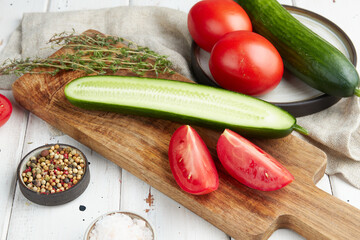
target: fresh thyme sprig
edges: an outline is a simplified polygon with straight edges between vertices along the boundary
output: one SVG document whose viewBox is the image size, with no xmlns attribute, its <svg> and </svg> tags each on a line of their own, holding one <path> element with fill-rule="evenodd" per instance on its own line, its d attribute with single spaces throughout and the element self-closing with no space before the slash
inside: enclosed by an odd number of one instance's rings
<svg viewBox="0 0 360 240">
<path fill-rule="evenodd" d="M 120 70 L 129 70 L 141 76 L 148 72 L 153 72 L 157 75 L 160 73 L 168 73 L 172 74 L 175 72 L 171 69 L 172 64 L 167 58 L 167 56 L 160 55 L 146 47 L 139 46 L 133 42 L 120 37 L 98 34 L 84 35 L 86 34 L 77 35 L 75 32 L 69 33 L 64 32 L 59 34 L 55 34 L 49 41 L 51 48 L 62 48 L 74 50 L 67 53 L 43 59 L 44 58 L 8 59 L 0 66 L 0 75 L 15 74 L 19 76 L 26 73 L 47 73 L 55 76 L 60 70 L 80 70 L 90 74 L 102 75 L 111 72 L 115 73 Z"/>
</svg>

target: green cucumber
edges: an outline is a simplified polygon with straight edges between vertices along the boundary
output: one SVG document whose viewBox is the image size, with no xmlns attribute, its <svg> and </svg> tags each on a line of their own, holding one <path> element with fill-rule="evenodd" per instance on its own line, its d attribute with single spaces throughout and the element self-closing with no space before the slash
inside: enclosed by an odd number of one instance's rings
<svg viewBox="0 0 360 240">
<path fill-rule="evenodd" d="M 95 110 L 112 111 L 127 114 L 135 114 L 171 120 L 188 124 L 193 124 L 218 129 L 228 128 L 250 137 L 258 137 L 277 138 L 286 136 L 294 130 L 305 133 L 307 131 L 296 124 L 296 119 L 287 112 L 276 106 L 256 98 L 222 89 L 191 83 L 160 79 L 117 76 L 86 76 L 70 82 L 65 88 L 65 97 L 74 105 L 86 109 Z"/>
<path fill-rule="evenodd" d="M 359 82 L 359 76 L 353 64 L 336 48 L 305 26 L 294 17 L 282 6 L 275 0 L 234 0 L 248 13 L 253 25 L 254 31 L 265 37 L 276 47 L 283 59 L 285 67 L 301 80 L 316 89 L 330 95 L 340 97 L 347 97 L 355 95 L 360 96 L 360 91 L 357 87 Z"/>
</svg>

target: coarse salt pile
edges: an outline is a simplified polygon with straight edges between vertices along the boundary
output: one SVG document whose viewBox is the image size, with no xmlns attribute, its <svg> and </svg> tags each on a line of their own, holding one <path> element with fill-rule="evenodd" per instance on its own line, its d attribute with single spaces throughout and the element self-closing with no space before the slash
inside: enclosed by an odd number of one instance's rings
<svg viewBox="0 0 360 240">
<path fill-rule="evenodd" d="M 107 215 L 98 220 L 89 235 L 89 240 L 149 240 L 153 240 L 153 235 L 151 229 L 147 227 L 145 221 L 135 218 L 133 219 L 127 215 L 122 213 L 115 213 L 110 215 Z"/>
</svg>

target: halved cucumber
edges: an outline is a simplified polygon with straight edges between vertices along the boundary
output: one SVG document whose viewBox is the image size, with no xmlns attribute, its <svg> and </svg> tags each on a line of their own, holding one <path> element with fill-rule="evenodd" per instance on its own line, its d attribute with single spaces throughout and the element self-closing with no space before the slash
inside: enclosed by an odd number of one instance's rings
<svg viewBox="0 0 360 240">
<path fill-rule="evenodd" d="M 166 119 L 189 124 L 194 124 L 219 129 L 228 128 L 247 136 L 258 137 L 278 138 L 288 135 L 294 129 L 305 133 L 305 130 L 296 124 L 296 119 L 287 112 L 271 104 L 253 97 L 222 89 L 196 84 L 168 80 L 147 78 L 116 76 L 87 76 L 75 80 L 69 83 L 65 89 L 65 96 L 72 104 L 81 108 L 97 110 L 112 111 L 128 114 L 135 114 Z"/>
</svg>

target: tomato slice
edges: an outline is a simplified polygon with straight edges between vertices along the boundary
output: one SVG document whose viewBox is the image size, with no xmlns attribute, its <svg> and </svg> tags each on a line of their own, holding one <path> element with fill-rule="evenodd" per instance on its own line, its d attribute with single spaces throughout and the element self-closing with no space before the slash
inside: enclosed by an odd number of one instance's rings
<svg viewBox="0 0 360 240">
<path fill-rule="evenodd" d="M 210 193 L 218 188 L 219 182 L 218 174 L 213 160 L 210 153 L 202 139 L 194 129 L 188 125 L 183 125 L 174 132 L 170 141 L 168 154 L 171 170 L 178 185 L 185 191 L 192 194 L 199 195 Z"/>
<path fill-rule="evenodd" d="M 7 99 L 4 95 L 0 94 L 0 127 L 4 125 L 8 120 L 9 119 L 12 112 L 12 105 L 8 98 Z"/>
<path fill-rule="evenodd" d="M 243 184 L 251 188 L 264 191 L 271 191 L 279 189 L 287 185 L 292 182 L 294 178 L 292 174 L 275 159 L 272 156 L 265 152 L 257 146 L 233 131 L 226 129 L 219 138 L 217 145 L 217 153 L 220 161 L 229 174 Z"/>
</svg>

